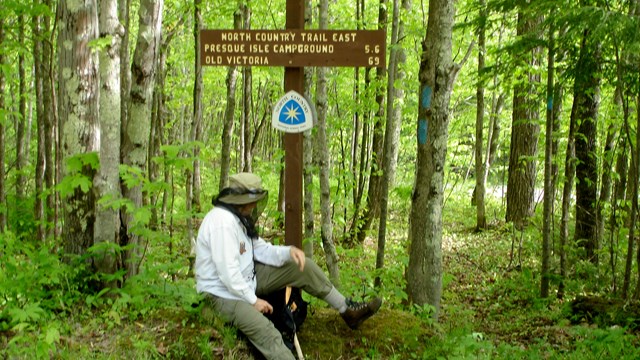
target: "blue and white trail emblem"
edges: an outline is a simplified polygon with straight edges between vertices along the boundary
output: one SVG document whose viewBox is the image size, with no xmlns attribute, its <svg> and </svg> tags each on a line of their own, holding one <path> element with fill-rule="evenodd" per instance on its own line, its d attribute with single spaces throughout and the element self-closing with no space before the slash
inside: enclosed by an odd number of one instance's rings
<svg viewBox="0 0 640 360">
<path fill-rule="evenodd" d="M 273 127 L 282 131 L 292 133 L 299 133 L 311 129 L 313 126 L 313 113 L 310 104 L 302 95 L 295 91 L 291 90 L 278 100 L 278 101 L 274 107 L 272 115 L 272 123 Z"/>
</svg>

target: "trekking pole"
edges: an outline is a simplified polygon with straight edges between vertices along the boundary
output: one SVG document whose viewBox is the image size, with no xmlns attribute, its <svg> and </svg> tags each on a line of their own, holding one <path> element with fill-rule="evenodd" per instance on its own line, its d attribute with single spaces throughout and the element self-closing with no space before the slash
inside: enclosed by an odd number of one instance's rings
<svg viewBox="0 0 640 360">
<path fill-rule="evenodd" d="M 301 349 L 297 336 L 297 331 L 294 331 L 294 347 L 295 347 L 298 358 L 298 360 L 304 360 L 304 356 Z M 286 289 L 285 296 L 285 304 L 289 304 L 289 299 L 291 295 L 292 288 L 288 286 Z M 291 309 L 292 312 L 296 310 L 297 306 L 294 302 Z"/>
</svg>

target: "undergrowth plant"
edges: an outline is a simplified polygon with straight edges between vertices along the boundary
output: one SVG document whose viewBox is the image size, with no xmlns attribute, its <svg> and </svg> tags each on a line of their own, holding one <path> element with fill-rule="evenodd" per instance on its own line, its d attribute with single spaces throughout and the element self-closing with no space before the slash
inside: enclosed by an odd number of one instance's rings
<svg viewBox="0 0 640 360">
<path fill-rule="evenodd" d="M 56 320 L 76 310 L 75 305 L 80 299 L 83 286 L 77 280 L 84 270 L 82 263 L 71 265 L 61 262 L 55 248 L 42 244 L 35 244 L 27 240 L 18 239 L 11 231 L 0 232 L 0 252 L 3 258 L 0 267 L 0 332 L 0 356 L 7 356 L 11 354 L 31 354 L 35 353 L 38 357 L 45 357 L 50 351 L 55 350 L 60 338 L 61 324 Z"/>
</svg>

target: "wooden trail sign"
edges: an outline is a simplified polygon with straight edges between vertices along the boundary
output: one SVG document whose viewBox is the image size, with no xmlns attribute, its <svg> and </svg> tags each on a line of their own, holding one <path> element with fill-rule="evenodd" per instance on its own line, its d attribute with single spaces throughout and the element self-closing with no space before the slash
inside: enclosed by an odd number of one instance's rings
<svg viewBox="0 0 640 360">
<path fill-rule="evenodd" d="M 286 0 L 286 21 L 285 30 L 200 30 L 200 66 L 285 66 L 284 93 L 292 90 L 303 94 L 303 68 L 307 66 L 336 67 L 386 67 L 386 35 L 384 30 L 304 30 L 304 2 L 299 0 Z M 285 244 L 302 248 L 302 206 L 303 142 L 301 133 L 284 133 L 285 159 Z"/>
<path fill-rule="evenodd" d="M 385 63 L 385 32 L 381 30 L 362 30 L 358 31 L 346 30 L 308 30 L 293 29 L 289 30 L 201 30 L 200 61 L 201 66 L 231 65 L 240 66 L 271 66 L 300 67 L 315 66 L 332 67 L 336 66 L 383 67 Z"/>
</svg>

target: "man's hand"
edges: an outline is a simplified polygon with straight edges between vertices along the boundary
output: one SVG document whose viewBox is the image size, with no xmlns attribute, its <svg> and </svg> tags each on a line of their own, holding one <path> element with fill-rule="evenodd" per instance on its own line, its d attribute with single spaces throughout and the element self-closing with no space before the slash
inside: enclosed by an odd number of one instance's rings
<svg viewBox="0 0 640 360">
<path fill-rule="evenodd" d="M 253 306 L 256 310 L 264 314 L 269 314 L 273 312 L 273 308 L 271 304 L 270 304 L 266 301 L 262 299 L 258 298 L 256 302 Z"/>
<path fill-rule="evenodd" d="M 294 246 L 291 246 L 290 251 L 290 255 L 293 261 L 298 265 L 301 272 L 304 270 L 305 261 L 306 257 L 304 252 L 298 248 Z"/>
</svg>

